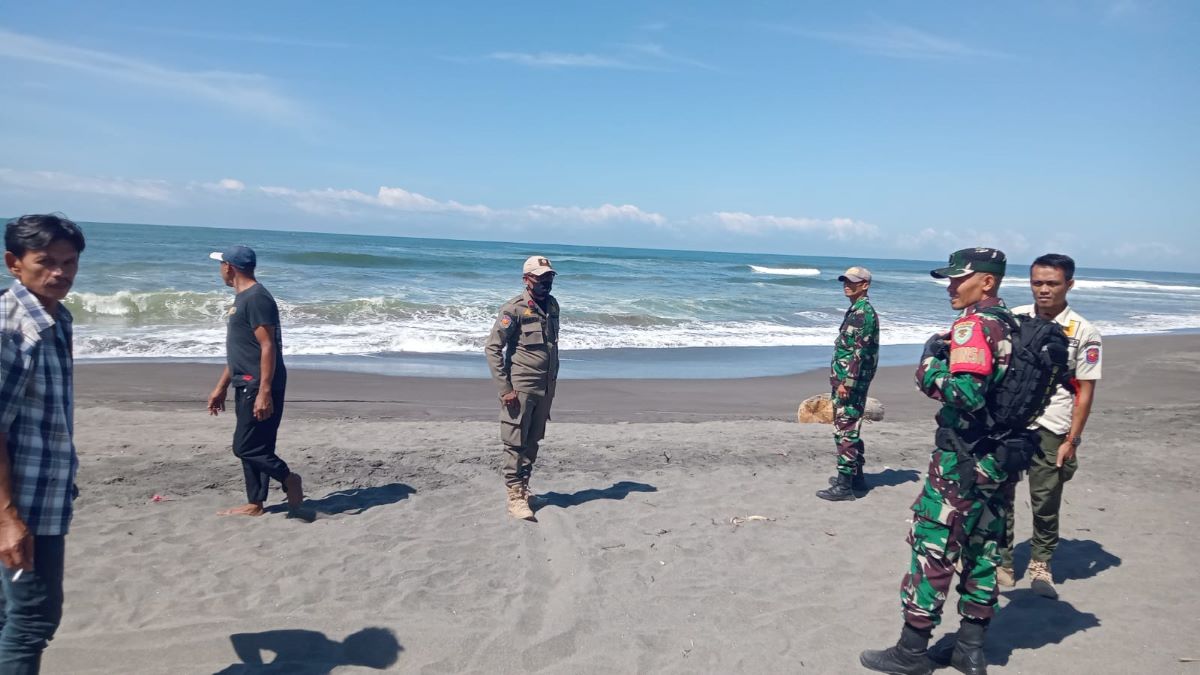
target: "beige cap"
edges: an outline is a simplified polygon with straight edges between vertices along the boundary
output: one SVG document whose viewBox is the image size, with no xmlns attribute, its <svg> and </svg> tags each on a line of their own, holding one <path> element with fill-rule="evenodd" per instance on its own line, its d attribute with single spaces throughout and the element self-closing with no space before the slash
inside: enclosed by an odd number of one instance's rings
<svg viewBox="0 0 1200 675">
<path fill-rule="evenodd" d="M 843 274 L 838 277 L 838 281 L 847 281 L 855 283 L 865 281 L 870 281 L 872 277 L 871 273 L 867 268 L 859 266 L 855 266 L 847 269 Z"/>
<path fill-rule="evenodd" d="M 555 272 L 548 258 L 536 255 L 528 258 L 523 265 L 523 274 L 527 274 L 536 276 L 540 276 L 548 272 Z"/>
</svg>

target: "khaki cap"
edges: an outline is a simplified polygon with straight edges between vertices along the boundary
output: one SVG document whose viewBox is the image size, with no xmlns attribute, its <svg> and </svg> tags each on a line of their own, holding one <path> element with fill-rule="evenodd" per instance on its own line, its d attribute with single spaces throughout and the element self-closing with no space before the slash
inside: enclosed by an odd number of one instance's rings
<svg viewBox="0 0 1200 675">
<path fill-rule="evenodd" d="M 838 280 L 845 282 L 847 281 L 855 283 L 865 281 L 870 281 L 872 277 L 871 273 L 867 268 L 859 266 L 854 266 L 847 269 L 843 274 L 838 277 Z"/>
<path fill-rule="evenodd" d="M 540 276 L 548 272 L 556 273 L 547 257 L 534 255 L 530 257 L 524 262 L 523 269 L 523 274 Z"/>
</svg>

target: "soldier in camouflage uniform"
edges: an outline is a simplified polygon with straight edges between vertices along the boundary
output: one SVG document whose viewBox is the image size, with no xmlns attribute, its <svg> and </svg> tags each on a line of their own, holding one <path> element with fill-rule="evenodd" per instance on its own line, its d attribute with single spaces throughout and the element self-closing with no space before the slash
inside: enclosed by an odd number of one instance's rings
<svg viewBox="0 0 1200 675">
<path fill-rule="evenodd" d="M 864 491 L 866 487 L 863 474 L 864 445 L 860 437 L 861 424 L 869 387 L 877 368 L 879 341 L 879 327 L 876 313 L 868 298 L 871 274 L 865 267 L 851 267 L 838 278 L 851 305 L 845 314 L 835 346 L 830 379 L 832 389 L 831 400 L 833 410 L 834 438 L 837 451 L 837 472 L 830 480 L 830 488 L 816 492 L 818 497 L 832 501 L 851 501 L 855 499 L 855 491 Z"/>
<path fill-rule="evenodd" d="M 559 365 L 558 343 L 559 329 L 559 305 L 550 292 L 556 274 L 547 258 L 533 255 L 523 265 L 525 291 L 502 306 L 485 346 L 485 353 L 492 376 L 499 389 L 501 407 L 500 418 L 500 434 L 505 454 L 503 474 L 507 490 L 508 513 L 515 518 L 534 519 L 529 482 L 539 446 L 544 434 L 555 392 Z"/>
<path fill-rule="evenodd" d="M 916 373 L 916 385 L 928 396 L 943 403 L 936 417 L 938 432 L 925 483 L 913 506 L 913 524 L 907 541 L 912 549 L 911 565 L 901 584 L 901 599 L 905 623 L 898 644 L 888 649 L 863 651 L 859 661 L 867 668 L 886 673 L 927 674 L 934 668 L 930 656 L 965 673 L 987 673 L 982 648 L 987 625 L 994 613 L 997 599 L 996 570 L 1005 522 L 1007 475 L 991 452 L 973 452 L 975 444 L 989 435 L 986 410 L 988 392 L 1005 376 L 1012 350 L 1008 324 L 1001 317 L 1009 312 L 997 294 L 1007 264 L 1003 253 L 993 248 L 961 249 L 950 256 L 948 266 L 930 272 L 936 278 L 948 278 L 951 307 L 962 311 L 948 334 L 930 337 Z M 938 624 L 956 565 L 960 565 L 958 610 L 962 618 L 952 656 L 926 654 L 931 631 Z"/>
</svg>

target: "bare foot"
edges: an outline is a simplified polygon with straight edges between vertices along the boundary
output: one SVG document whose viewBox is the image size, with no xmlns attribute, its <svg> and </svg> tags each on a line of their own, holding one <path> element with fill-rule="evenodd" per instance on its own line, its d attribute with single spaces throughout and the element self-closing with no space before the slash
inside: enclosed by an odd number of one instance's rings
<svg viewBox="0 0 1200 675">
<path fill-rule="evenodd" d="M 254 503 L 248 503 L 241 506 L 223 510 L 218 512 L 218 516 L 261 516 L 264 512 L 263 505 Z"/>
<path fill-rule="evenodd" d="M 293 472 L 288 475 L 284 481 L 288 510 L 293 511 L 298 510 L 302 505 L 304 496 L 302 486 L 302 479 L 300 475 Z"/>
</svg>

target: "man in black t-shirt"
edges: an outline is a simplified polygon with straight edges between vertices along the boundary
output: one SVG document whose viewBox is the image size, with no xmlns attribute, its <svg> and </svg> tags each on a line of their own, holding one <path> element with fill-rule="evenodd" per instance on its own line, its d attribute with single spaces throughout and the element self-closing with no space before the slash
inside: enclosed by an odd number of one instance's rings
<svg viewBox="0 0 1200 675">
<path fill-rule="evenodd" d="M 220 272 L 225 284 L 236 290 L 234 304 L 227 314 L 227 365 L 208 401 L 208 410 L 212 416 L 224 410 L 229 384 L 234 386 L 236 424 L 232 446 L 234 454 L 242 461 L 247 491 L 247 501 L 245 505 L 221 511 L 220 515 L 263 515 L 271 477 L 280 482 L 286 494 L 289 514 L 298 514 L 303 498 L 301 476 L 292 471 L 276 453 L 276 438 L 283 411 L 287 374 L 282 355 L 282 343 L 278 307 L 272 295 L 255 279 L 256 257 L 254 250 L 244 246 L 233 246 L 222 252 L 213 252 L 210 257 L 221 262 Z"/>
</svg>

